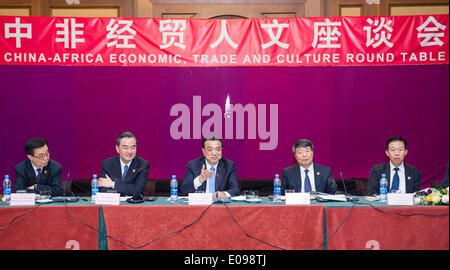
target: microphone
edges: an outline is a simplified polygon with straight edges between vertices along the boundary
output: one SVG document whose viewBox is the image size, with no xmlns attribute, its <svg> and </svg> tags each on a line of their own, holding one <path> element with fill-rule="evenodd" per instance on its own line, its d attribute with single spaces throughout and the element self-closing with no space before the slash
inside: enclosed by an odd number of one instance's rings
<svg viewBox="0 0 450 270">
<path fill-rule="evenodd" d="M 342 172 L 340 170 L 339 172 L 344 189 L 344 195 L 347 201 L 359 201 L 359 198 L 352 196 L 351 195 L 347 196 L 347 192 L 345 182 L 343 178 Z"/>
<path fill-rule="evenodd" d="M 74 195 L 70 190 L 71 196 L 66 196 L 66 188 L 63 188 L 63 196 L 60 196 L 54 197 L 51 199 L 55 202 L 75 202 L 79 200 L 79 198 L 74 196 Z M 70 172 L 68 172 L 67 176 L 66 181 L 69 181 L 70 176 Z"/>
</svg>

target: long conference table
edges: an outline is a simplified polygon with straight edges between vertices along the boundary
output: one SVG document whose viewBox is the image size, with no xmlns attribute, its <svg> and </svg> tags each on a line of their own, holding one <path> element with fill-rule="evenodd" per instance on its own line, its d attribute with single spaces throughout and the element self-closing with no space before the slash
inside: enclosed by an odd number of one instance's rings
<svg viewBox="0 0 450 270">
<path fill-rule="evenodd" d="M 119 206 L 97 205 L 90 202 L 90 198 L 81 198 L 78 202 L 66 203 L 49 203 L 36 206 L 10 206 L 4 203 L 0 203 L 0 250 L 94 250 L 98 249 L 121 250 L 264 250 L 303 250 L 307 249 L 324 250 L 449 250 L 449 206 L 389 206 L 381 202 L 368 201 L 361 196 L 358 203 L 348 202 L 321 202 L 311 201 L 311 205 L 287 205 L 283 202 L 273 202 L 264 196 L 260 203 L 250 203 L 243 201 L 233 201 L 229 203 L 215 203 L 209 206 L 190 206 L 185 202 L 170 203 L 167 197 L 159 197 L 154 201 L 137 204 L 121 202 Z"/>
</svg>

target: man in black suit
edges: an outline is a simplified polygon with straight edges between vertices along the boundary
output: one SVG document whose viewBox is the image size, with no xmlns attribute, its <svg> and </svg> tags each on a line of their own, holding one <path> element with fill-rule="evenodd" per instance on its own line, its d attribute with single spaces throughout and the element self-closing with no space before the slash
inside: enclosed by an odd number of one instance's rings
<svg viewBox="0 0 450 270">
<path fill-rule="evenodd" d="M 132 196 L 136 194 L 142 194 L 148 177 L 150 164 L 145 160 L 136 155 L 137 149 L 137 141 L 134 135 L 129 132 L 124 132 L 117 137 L 116 142 L 116 150 L 119 156 L 115 156 L 102 161 L 101 166 L 101 178 L 99 178 L 99 192 L 106 192 L 111 189 L 117 191 L 123 196 Z"/>
<path fill-rule="evenodd" d="M 413 193 L 420 190 L 421 182 L 421 173 L 418 169 L 411 165 L 405 164 L 403 161 L 408 152 L 407 149 L 407 143 L 405 139 L 400 136 L 394 136 L 389 138 L 385 146 L 385 152 L 391 162 L 376 165 L 371 168 L 369 179 L 368 178 L 367 194 L 372 195 L 379 194 L 379 183 L 382 173 L 386 174 L 386 178 L 388 182 L 388 192 L 395 190 L 401 193 Z"/>
<path fill-rule="evenodd" d="M 25 151 L 28 159 L 16 165 L 15 169 L 16 175 L 14 187 L 14 191 L 25 190 L 29 193 L 50 193 L 51 196 L 59 196 L 63 194 L 61 175 L 62 171 L 62 167 L 58 162 L 51 160 L 47 141 L 42 138 L 33 138 L 25 143 Z"/>
<path fill-rule="evenodd" d="M 292 189 L 296 192 L 309 192 L 313 191 L 331 194 L 335 194 L 337 190 L 337 187 L 330 168 L 313 163 L 313 145 L 311 141 L 306 139 L 301 139 L 296 141 L 292 150 L 298 163 L 290 167 L 283 169 L 282 174 L 282 180 L 281 191 L 283 195 L 286 189 Z"/>
<path fill-rule="evenodd" d="M 239 195 L 240 191 L 236 173 L 236 168 L 235 163 L 222 157 L 223 141 L 218 137 L 214 136 L 204 137 L 202 144 L 202 150 L 204 156 L 193 160 L 188 163 L 184 179 L 181 186 L 181 191 L 186 194 L 195 192 L 196 191 L 204 191 L 208 193 L 212 193 L 214 198 L 225 198 Z"/>
</svg>

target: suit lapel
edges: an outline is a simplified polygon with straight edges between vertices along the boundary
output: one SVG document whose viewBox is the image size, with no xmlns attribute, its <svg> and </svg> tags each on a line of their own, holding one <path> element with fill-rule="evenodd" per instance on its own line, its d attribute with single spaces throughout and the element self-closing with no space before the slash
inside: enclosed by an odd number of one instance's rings
<svg viewBox="0 0 450 270">
<path fill-rule="evenodd" d="M 124 180 L 124 183 L 126 183 L 127 179 L 133 179 L 136 172 L 137 164 L 136 156 L 132 161 L 130 166 L 129 167 L 127 174 Z"/>
<path fill-rule="evenodd" d="M 414 189 L 415 188 L 411 187 L 412 183 L 411 178 L 412 180 L 412 173 L 410 167 L 408 166 L 404 163 L 405 173 L 405 192 L 407 192 Z"/>
<path fill-rule="evenodd" d="M 298 192 L 300 192 L 302 187 L 302 182 L 300 169 L 300 165 L 297 164 L 294 168 L 293 173 L 294 173 L 293 178 L 294 179 L 298 179 L 297 182 L 298 180 L 298 185 L 299 189 Z"/>
<path fill-rule="evenodd" d="M 36 174 L 32 165 L 31 161 L 29 160 L 27 160 L 25 168 L 25 173 L 27 177 L 27 179 L 30 179 L 29 185 L 35 184 L 37 179 Z"/>
<path fill-rule="evenodd" d="M 313 164 L 314 166 L 314 175 L 315 189 L 316 191 L 321 190 L 320 184 L 322 183 L 322 171 L 321 173 L 317 165 Z"/>
<path fill-rule="evenodd" d="M 121 183 L 122 179 L 122 174 L 121 169 L 120 158 L 121 157 L 117 156 L 112 165 L 111 172 L 112 175 L 109 175 L 110 178 L 115 182 Z M 120 177 L 119 178 L 115 177 L 116 175 Z"/>
<path fill-rule="evenodd" d="M 225 169 L 224 162 L 221 160 L 219 160 L 217 168 L 216 176 L 215 181 L 215 187 L 216 191 L 218 191 L 224 175 Z"/>
</svg>

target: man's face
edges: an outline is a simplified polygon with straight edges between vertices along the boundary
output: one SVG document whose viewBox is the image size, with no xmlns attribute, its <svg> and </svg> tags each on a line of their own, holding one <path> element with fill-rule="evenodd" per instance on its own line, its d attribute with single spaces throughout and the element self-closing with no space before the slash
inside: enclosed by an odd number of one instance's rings
<svg viewBox="0 0 450 270">
<path fill-rule="evenodd" d="M 50 159 L 49 156 L 50 154 L 48 150 L 48 146 L 46 145 L 42 146 L 33 150 L 33 155 L 27 155 L 27 156 L 33 164 L 35 167 L 39 168 L 47 166 Z"/>
<path fill-rule="evenodd" d="M 120 157 L 122 161 L 126 164 L 130 162 L 135 158 L 136 154 L 136 147 L 137 147 L 135 138 L 131 137 L 125 137 L 120 140 L 120 143 L 118 147 L 116 144 L 116 150 Z"/>
<path fill-rule="evenodd" d="M 207 140 L 209 141 L 205 141 L 204 148 L 202 148 L 203 153 L 209 165 L 214 166 L 222 157 L 222 145 L 220 141 L 218 140 Z"/>
<path fill-rule="evenodd" d="M 308 147 L 297 147 L 295 150 L 295 157 L 299 165 L 306 169 L 307 168 L 312 164 L 313 160 L 313 152 L 310 146 L 306 146 Z"/>
<path fill-rule="evenodd" d="M 384 152 L 386 152 L 386 154 L 389 158 L 394 166 L 397 167 L 401 165 L 408 151 L 405 148 L 404 143 L 401 141 L 394 141 L 390 143 L 389 142 L 388 149 Z"/>
</svg>

